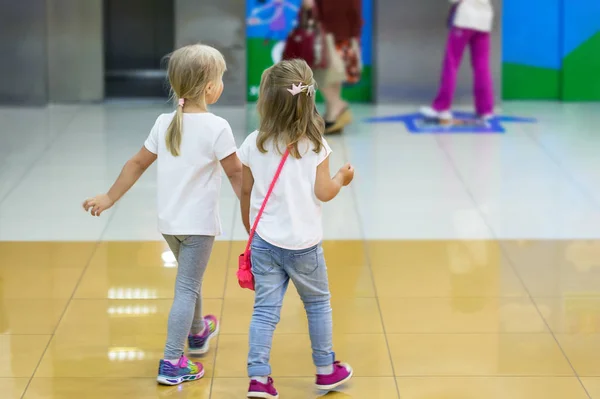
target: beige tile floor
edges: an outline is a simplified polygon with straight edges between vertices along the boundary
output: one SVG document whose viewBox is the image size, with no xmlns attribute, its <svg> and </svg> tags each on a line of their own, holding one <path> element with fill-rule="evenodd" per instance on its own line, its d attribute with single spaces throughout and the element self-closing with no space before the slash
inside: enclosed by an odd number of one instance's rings
<svg viewBox="0 0 600 399">
<path fill-rule="evenodd" d="M 596 242 L 556 241 L 454 241 L 327 241 L 324 245 L 328 262 L 334 310 L 334 342 L 337 355 L 354 366 L 357 378 L 339 392 L 324 396 L 313 389 L 309 338 L 302 303 L 292 290 L 286 298 L 281 321 L 274 340 L 272 358 L 274 374 L 282 399 L 330 398 L 407 399 L 571 399 L 600 398 L 600 269 L 596 268 L 598 247 Z M 203 361 L 208 372 L 203 380 L 171 388 L 156 386 L 154 378 L 166 335 L 166 325 L 177 268 L 170 262 L 166 245 L 161 242 L 0 242 L 0 399 L 143 398 L 244 398 L 246 390 L 245 361 L 252 294 L 237 287 L 235 276 L 236 257 L 244 243 L 223 241 L 216 244 L 204 285 L 205 310 L 222 318 L 221 334 Z"/>
</svg>

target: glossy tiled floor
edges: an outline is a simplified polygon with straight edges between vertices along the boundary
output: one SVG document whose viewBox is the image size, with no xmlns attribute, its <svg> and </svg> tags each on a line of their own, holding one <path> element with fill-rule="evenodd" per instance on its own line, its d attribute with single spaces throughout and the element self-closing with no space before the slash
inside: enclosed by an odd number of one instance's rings
<svg viewBox="0 0 600 399">
<path fill-rule="evenodd" d="M 577 266 L 590 260 L 589 254 L 569 260 L 567 255 L 581 243 L 566 241 L 325 241 L 333 295 L 335 345 L 338 356 L 354 364 L 357 379 L 334 397 L 399 398 L 462 398 L 586 398 L 600 387 L 600 298 L 591 287 L 598 286 L 598 276 L 593 269 L 582 270 Z M 206 310 L 222 317 L 221 335 L 203 362 L 208 370 L 205 380 L 176 389 L 155 387 L 156 363 L 161 356 L 176 267 L 162 259 L 167 248 L 163 242 L 110 242 L 0 243 L 0 383 L 8 398 L 31 398 L 183 397 L 206 398 L 243 397 L 245 386 L 245 359 L 252 300 L 251 294 L 236 287 L 234 262 L 244 243 L 218 241 L 205 282 Z M 305 316 L 299 297 L 290 291 L 274 342 L 273 367 L 283 398 L 319 397 L 311 388 L 312 369 Z"/>
<path fill-rule="evenodd" d="M 339 357 L 352 363 L 357 374 L 352 384 L 327 398 L 412 399 L 600 399 L 600 214 L 599 165 L 600 137 L 593 135 L 599 118 L 591 106 L 508 104 L 504 113 L 540 118 L 536 125 L 508 125 L 506 135 L 417 136 L 408 134 L 402 124 L 353 125 L 343 137 L 331 138 L 335 165 L 351 159 L 359 171 L 354 185 L 325 208 L 326 253 L 333 297 L 335 349 Z M 245 360 L 252 295 L 236 286 L 234 270 L 245 237 L 231 189 L 222 191 L 222 216 L 225 233 L 216 244 L 204 285 L 206 310 L 222 317 L 221 334 L 203 361 L 208 371 L 204 380 L 172 388 L 159 387 L 153 382 L 165 339 L 165 328 L 177 270 L 164 243 L 156 233 L 153 168 L 116 208 L 99 219 L 91 218 L 78 208 L 83 198 L 107 188 L 128 156 L 139 148 L 160 107 L 145 105 L 107 105 L 34 109 L 0 109 L 0 331 L 0 399 L 145 398 L 245 398 Z M 276 335 L 272 361 L 281 399 L 324 398 L 311 388 L 313 372 L 305 317 L 298 296 L 290 291 Z M 244 109 L 224 109 L 217 111 L 229 119 L 240 141 L 248 130 Z M 400 107 L 358 107 L 358 117 L 409 112 Z"/>
</svg>

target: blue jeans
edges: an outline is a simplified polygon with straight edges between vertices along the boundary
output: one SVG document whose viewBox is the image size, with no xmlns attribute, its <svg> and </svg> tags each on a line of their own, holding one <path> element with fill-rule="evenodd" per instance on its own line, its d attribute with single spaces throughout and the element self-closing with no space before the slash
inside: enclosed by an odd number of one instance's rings
<svg viewBox="0 0 600 399">
<path fill-rule="evenodd" d="M 332 349 L 332 313 L 327 272 L 323 251 L 320 244 L 309 249 L 296 251 L 282 249 L 266 242 L 256 234 L 251 247 L 252 270 L 255 277 L 255 304 L 250 329 L 249 340 L 248 373 L 249 377 L 270 376 L 271 368 L 269 363 L 274 331 L 279 321 L 283 300 L 290 280 L 293 282 L 303 302 L 307 314 L 314 364 L 318 367 L 325 367 L 334 363 L 335 355 Z"/>
</svg>

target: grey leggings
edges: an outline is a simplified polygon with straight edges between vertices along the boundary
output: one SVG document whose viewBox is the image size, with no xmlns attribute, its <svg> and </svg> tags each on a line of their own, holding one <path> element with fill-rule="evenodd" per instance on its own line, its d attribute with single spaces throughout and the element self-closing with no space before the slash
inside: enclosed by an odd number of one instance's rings
<svg viewBox="0 0 600 399">
<path fill-rule="evenodd" d="M 167 340 L 164 353 L 164 359 L 179 359 L 184 352 L 185 341 L 190 333 L 196 334 L 202 331 L 204 327 L 202 308 L 202 298 L 201 291 L 203 278 L 210 256 L 215 238 L 211 236 L 179 236 L 163 235 L 178 262 L 178 269 L 175 287 L 174 301 L 169 315 Z"/>
</svg>

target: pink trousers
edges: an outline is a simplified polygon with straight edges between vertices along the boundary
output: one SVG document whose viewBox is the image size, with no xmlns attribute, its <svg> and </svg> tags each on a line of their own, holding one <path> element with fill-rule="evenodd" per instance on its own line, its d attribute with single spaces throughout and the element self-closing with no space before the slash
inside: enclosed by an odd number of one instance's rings
<svg viewBox="0 0 600 399">
<path fill-rule="evenodd" d="M 490 33 L 468 29 L 452 27 L 449 33 L 438 95 L 433 102 L 432 107 L 437 111 L 445 111 L 451 109 L 457 81 L 457 75 L 459 71 L 465 47 L 469 44 L 471 55 L 471 60 L 474 78 L 474 88 L 475 108 L 478 115 L 492 114 L 494 109 L 494 96 L 493 83 L 490 65 L 490 51 L 491 47 Z"/>
</svg>

